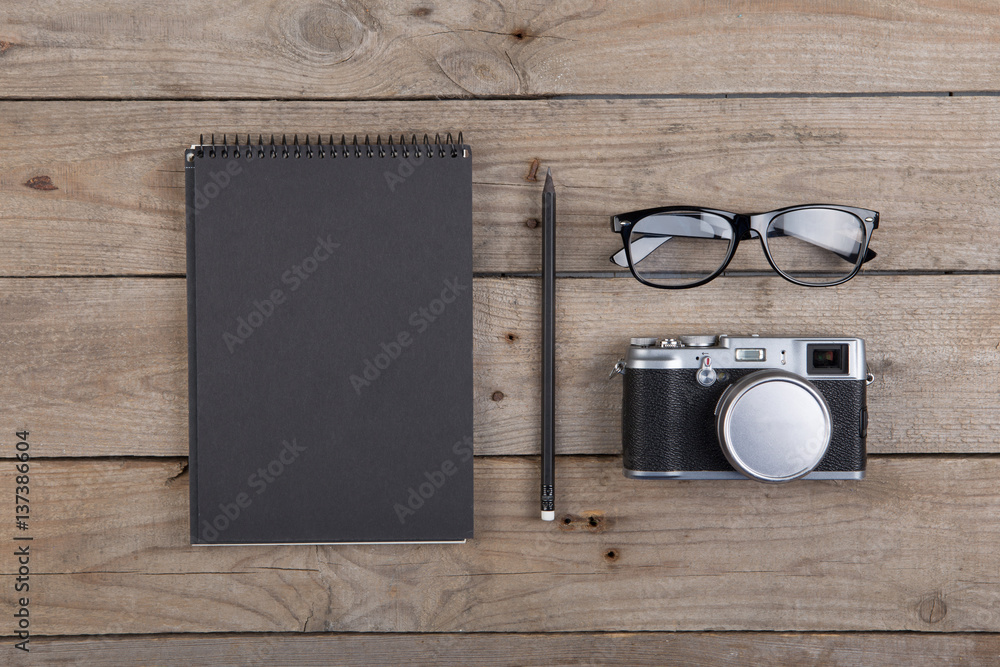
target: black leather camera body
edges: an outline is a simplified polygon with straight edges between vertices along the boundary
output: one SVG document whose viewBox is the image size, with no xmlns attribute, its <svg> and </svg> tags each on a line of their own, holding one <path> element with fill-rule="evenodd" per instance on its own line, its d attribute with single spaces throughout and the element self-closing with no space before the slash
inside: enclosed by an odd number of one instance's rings
<svg viewBox="0 0 1000 667">
<path fill-rule="evenodd" d="M 858 338 L 767 338 L 755 336 L 682 336 L 677 339 L 633 338 L 626 358 L 616 368 L 623 378 L 622 427 L 623 466 L 626 477 L 646 479 L 753 479 L 777 484 L 797 479 L 863 479 L 865 470 L 867 418 L 866 387 L 871 378 L 867 372 L 864 341 Z"/>
</svg>

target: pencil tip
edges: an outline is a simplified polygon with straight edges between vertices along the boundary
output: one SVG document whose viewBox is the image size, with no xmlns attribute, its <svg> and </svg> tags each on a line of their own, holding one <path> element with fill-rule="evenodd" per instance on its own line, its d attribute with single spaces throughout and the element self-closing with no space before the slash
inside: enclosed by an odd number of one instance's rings
<svg viewBox="0 0 1000 667">
<path fill-rule="evenodd" d="M 549 192 L 554 192 L 553 181 L 552 177 L 551 168 L 548 168 L 547 171 L 544 188 L 544 191 Z"/>
</svg>

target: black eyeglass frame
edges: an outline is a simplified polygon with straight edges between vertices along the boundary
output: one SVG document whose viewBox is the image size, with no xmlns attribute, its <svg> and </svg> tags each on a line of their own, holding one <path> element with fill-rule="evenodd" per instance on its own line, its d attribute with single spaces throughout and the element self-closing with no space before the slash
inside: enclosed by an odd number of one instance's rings
<svg viewBox="0 0 1000 667">
<path fill-rule="evenodd" d="M 879 224 L 879 212 L 856 207 L 824 204 L 811 204 L 792 206 L 763 213 L 739 214 L 727 211 L 695 206 L 674 206 L 650 208 L 617 215 L 611 217 L 611 227 L 614 232 L 620 233 L 631 273 L 642 284 L 661 289 L 686 289 L 706 284 L 724 272 L 734 256 L 741 239 L 751 238 L 750 232 L 755 232 L 760 239 L 766 259 L 776 273 L 793 284 L 809 287 L 826 287 L 838 285 L 851 280 L 859 271 L 862 265 L 878 255 L 868 248 L 872 234 Z M 712 214 L 727 220 L 733 229 L 733 236 L 725 259 L 714 273 L 696 282 L 682 285 L 661 285 L 644 280 L 637 272 L 632 259 L 630 238 L 632 226 L 649 215 L 676 212 L 702 212 Z M 768 226 L 777 216 L 794 211 L 807 209 L 825 209 L 846 212 L 856 217 L 865 229 L 865 237 L 859 253 L 860 258 L 849 275 L 839 279 L 822 283 L 801 281 L 779 269 L 772 257 L 766 241 Z"/>
</svg>

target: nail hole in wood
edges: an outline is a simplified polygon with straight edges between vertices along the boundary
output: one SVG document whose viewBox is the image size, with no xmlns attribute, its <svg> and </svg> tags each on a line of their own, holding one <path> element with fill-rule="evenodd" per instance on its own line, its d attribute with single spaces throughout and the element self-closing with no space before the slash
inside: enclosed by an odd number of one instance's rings
<svg viewBox="0 0 1000 667">
<path fill-rule="evenodd" d="M 59 188 L 54 185 L 50 176 L 46 175 L 32 177 L 23 184 L 30 188 L 43 191 L 49 191 L 56 190 Z"/>
</svg>

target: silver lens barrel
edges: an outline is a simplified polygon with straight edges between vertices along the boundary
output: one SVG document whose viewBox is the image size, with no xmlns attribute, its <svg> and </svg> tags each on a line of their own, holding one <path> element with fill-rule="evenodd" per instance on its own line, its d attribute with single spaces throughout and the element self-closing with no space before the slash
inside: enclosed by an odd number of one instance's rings
<svg viewBox="0 0 1000 667">
<path fill-rule="evenodd" d="M 790 372 L 779 370 L 763 370 L 743 377 L 724 392 L 716 407 L 716 429 L 719 443 L 728 461 L 736 470 L 749 477 L 763 482 L 776 483 L 788 482 L 806 475 L 816 467 L 826 454 L 832 434 L 832 418 L 826 399 L 811 382 Z"/>
</svg>

